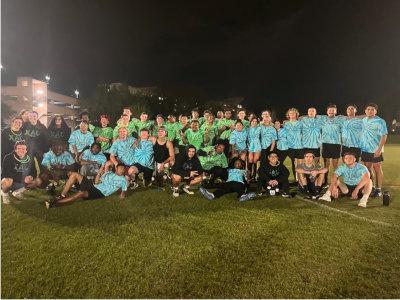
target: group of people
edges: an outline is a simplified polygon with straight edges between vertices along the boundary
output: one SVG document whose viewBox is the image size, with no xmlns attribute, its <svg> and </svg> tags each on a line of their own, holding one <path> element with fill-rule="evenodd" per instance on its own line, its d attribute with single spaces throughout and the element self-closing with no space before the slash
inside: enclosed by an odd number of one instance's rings
<svg viewBox="0 0 400 300">
<path fill-rule="evenodd" d="M 21 198 L 25 190 L 40 187 L 54 193 L 57 186 L 63 186 L 61 194 L 46 202 L 47 207 L 56 207 L 82 198 L 91 199 L 106 197 L 120 190 L 120 197 L 125 197 L 127 191 L 138 187 L 140 173 L 143 187 L 154 185 L 165 191 L 165 182 L 170 182 L 173 197 L 178 197 L 181 192 L 194 195 L 193 186 L 200 185 L 200 193 L 210 201 L 228 193 L 236 192 L 240 201 L 245 201 L 265 194 L 289 197 L 289 170 L 283 165 L 286 158 L 290 159 L 295 184 L 306 197 L 328 201 L 342 193 L 359 200 L 358 206 L 366 207 L 369 196 L 381 196 L 383 151 L 387 136 L 386 122 L 377 116 L 378 106 L 372 102 L 366 106 L 364 114 L 357 115 L 357 105 L 351 104 L 346 107 L 346 115 L 338 115 L 336 106 L 329 103 L 326 113 L 319 115 L 314 107 L 308 108 L 307 115 L 301 116 L 296 108 L 292 108 L 287 111 L 285 120 L 272 120 L 270 111 L 264 109 L 260 118 L 241 109 L 234 118 L 231 110 L 220 111 L 215 115 L 206 109 L 201 117 L 195 108 L 190 116 L 180 115 L 177 120 L 172 114 L 165 118 L 158 114 L 154 120 L 150 120 L 144 111 L 137 120 L 129 107 L 124 108 L 120 118 L 112 129 L 108 115 L 100 115 L 97 127 L 91 123 L 87 111 L 80 115 L 80 124 L 71 131 L 62 116 L 55 116 L 47 128 L 39 121 L 37 111 L 25 111 L 11 120 L 11 125 L 2 131 L 2 187 L 3 203 L 11 203 L 10 191 L 15 198 Z M 328 175 L 331 165 L 334 170 L 328 187 Z M 256 182 L 254 191 L 250 192 L 252 182 Z M 74 194 L 68 195 L 72 189 L 78 190 Z M 339 166 L 340 158 L 344 162 Z"/>
</svg>

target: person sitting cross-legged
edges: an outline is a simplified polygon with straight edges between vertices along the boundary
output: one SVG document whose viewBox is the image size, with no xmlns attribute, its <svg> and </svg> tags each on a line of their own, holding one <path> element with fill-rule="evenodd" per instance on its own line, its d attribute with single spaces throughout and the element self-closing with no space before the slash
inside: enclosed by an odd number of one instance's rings
<svg viewBox="0 0 400 300">
<path fill-rule="evenodd" d="M 179 194 L 179 188 L 182 182 L 186 183 L 185 184 L 182 190 L 186 193 L 191 195 L 195 193 L 190 190 L 190 186 L 201 183 L 203 176 L 203 170 L 201 166 L 200 162 L 196 154 L 196 148 L 192 145 L 188 145 L 185 153 L 179 153 L 176 158 L 176 161 L 172 168 L 172 173 L 171 177 L 173 189 L 173 196 L 178 198 Z"/>
<path fill-rule="evenodd" d="M 55 191 L 55 186 L 57 185 L 59 180 L 63 180 L 67 179 L 69 171 L 76 171 L 78 167 L 73 157 L 70 152 L 66 151 L 66 143 L 63 141 L 56 141 L 52 146 L 51 150 L 45 153 L 43 157 L 41 164 L 42 166 L 40 176 L 43 186 L 47 186 L 46 189 L 51 192 Z"/>
<path fill-rule="evenodd" d="M 327 168 L 323 168 L 318 164 L 316 163 L 314 153 L 313 151 L 307 151 L 304 155 L 304 161 L 296 167 L 296 171 L 299 183 L 299 188 L 300 192 L 304 194 L 308 197 L 314 199 L 318 198 L 320 196 L 322 187 L 325 177 L 324 173 L 328 172 Z"/>
<path fill-rule="evenodd" d="M 11 204 L 9 192 L 13 190 L 12 195 L 17 198 L 23 197 L 23 194 L 27 188 L 32 188 L 39 187 L 42 182 L 37 176 L 34 159 L 28 153 L 27 144 L 23 141 L 19 141 L 15 143 L 14 152 L 7 154 L 2 162 L 1 179 L 2 200 L 4 204 Z"/>
<path fill-rule="evenodd" d="M 107 159 L 103 152 L 101 152 L 101 144 L 98 142 L 94 142 L 89 149 L 83 151 L 79 158 L 79 162 L 81 166 L 80 170 L 80 174 L 89 178 L 94 178 L 99 171 L 100 167 L 106 163 Z"/>
<path fill-rule="evenodd" d="M 347 151 L 344 156 L 344 164 L 337 168 L 332 176 L 330 186 L 327 192 L 321 197 L 318 199 L 331 202 L 331 195 L 334 199 L 339 197 L 339 190 L 345 195 L 349 196 L 353 199 L 360 199 L 358 205 L 361 207 L 366 207 L 370 195 L 372 190 L 372 181 L 370 178 L 370 174 L 367 167 L 357 162 L 355 154 Z M 339 180 L 339 176 L 344 179 Z"/>
<path fill-rule="evenodd" d="M 274 189 L 279 188 L 279 190 L 282 190 L 282 197 L 289 197 L 289 180 L 288 182 L 289 175 L 289 171 L 284 164 L 279 161 L 277 153 L 271 152 L 268 156 L 266 161 L 265 159 L 261 160 L 261 164 L 258 172 L 259 178 L 257 191 L 259 195 L 262 195 L 262 189 Z"/>
<path fill-rule="evenodd" d="M 255 198 L 256 194 L 252 192 L 246 194 L 246 186 L 248 183 L 248 178 L 246 170 L 244 169 L 245 163 L 238 157 L 233 164 L 234 168 L 228 169 L 228 180 L 224 183 L 217 189 L 212 193 L 206 189 L 202 187 L 200 189 L 201 194 L 207 199 L 210 200 L 221 197 L 225 194 L 236 192 L 240 202 L 245 201 Z"/>
<path fill-rule="evenodd" d="M 104 166 L 101 167 L 95 179 L 94 183 L 86 177 L 76 172 L 72 172 L 69 177 L 68 181 L 67 181 L 61 194 L 56 198 L 46 201 L 45 205 L 48 208 L 60 206 L 73 202 L 80 199 L 100 199 L 108 196 L 119 190 L 121 190 L 120 198 L 125 198 L 125 195 L 128 188 L 128 183 L 125 177 L 125 165 L 121 164 L 117 164 L 115 167 L 115 173 L 109 170 L 113 167 L 110 165 L 108 169 Z M 78 192 L 71 196 L 67 197 L 67 194 L 74 184 L 79 186 L 78 188 Z"/>
</svg>

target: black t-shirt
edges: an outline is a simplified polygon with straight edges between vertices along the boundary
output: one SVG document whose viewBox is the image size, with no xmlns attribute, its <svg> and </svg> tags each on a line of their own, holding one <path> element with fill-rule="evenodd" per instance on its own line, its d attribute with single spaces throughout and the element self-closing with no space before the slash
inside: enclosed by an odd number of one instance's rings
<svg viewBox="0 0 400 300">
<path fill-rule="evenodd" d="M 54 127 L 48 129 L 50 144 L 52 145 L 57 141 L 62 141 L 66 143 L 68 143 L 69 138 L 71 133 L 71 129 L 68 127 L 62 127 L 60 128 Z"/>
<path fill-rule="evenodd" d="M 2 165 L 2 171 L 1 178 L 12 178 L 14 182 L 23 183 L 26 176 L 32 176 L 33 178 L 37 177 L 34 161 L 29 155 L 25 155 L 25 157 L 21 159 L 14 153 L 7 154 L 4 159 Z"/>
<path fill-rule="evenodd" d="M 48 139 L 48 132 L 46 127 L 42 124 L 38 122 L 36 125 L 32 125 L 32 124 L 28 122 L 29 123 L 25 123 L 22 130 L 26 140 L 28 148 L 28 152 L 31 153 L 35 153 L 35 151 L 38 151 L 43 153 L 48 151 L 49 146 Z"/>
<path fill-rule="evenodd" d="M 266 162 L 261 164 L 259 169 L 258 172 L 260 176 L 261 177 L 265 178 L 267 181 L 272 180 L 276 180 L 280 181 L 281 180 L 289 177 L 289 173 L 288 169 L 284 165 L 280 163 L 278 165 L 272 166 L 268 161 Z"/>
<path fill-rule="evenodd" d="M 1 136 L 1 161 L 3 161 L 4 157 L 8 154 L 14 151 L 14 146 L 17 141 L 19 141 L 24 140 L 24 136 L 21 130 L 17 132 L 12 131 L 10 127 L 7 127 L 2 131 Z"/>
<path fill-rule="evenodd" d="M 191 171 L 197 171 L 199 175 L 203 172 L 200 162 L 197 156 L 192 157 L 190 160 L 186 153 L 181 153 L 177 155 L 177 156 L 175 164 L 173 166 L 172 170 L 173 172 L 177 172 L 185 176 L 185 177 L 189 177 Z"/>
</svg>

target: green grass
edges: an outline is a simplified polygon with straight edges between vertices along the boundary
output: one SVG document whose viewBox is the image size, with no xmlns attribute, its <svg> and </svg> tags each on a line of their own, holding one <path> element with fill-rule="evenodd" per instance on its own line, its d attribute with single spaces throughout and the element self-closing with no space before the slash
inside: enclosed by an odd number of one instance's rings
<svg viewBox="0 0 400 300">
<path fill-rule="evenodd" d="M 323 208 L 300 199 L 262 198 L 240 204 L 232 194 L 211 203 L 198 194 L 173 198 L 170 192 L 161 193 L 156 190 L 131 192 L 125 201 L 113 196 L 104 200 L 84 201 L 60 208 L 47 210 L 43 206 L 44 192 L 30 192 L 21 204 L 2 205 L 2 297 L 9 298 L 228 298 L 400 298 L 400 172 L 400 145 L 388 145 L 385 150 L 385 180 L 393 200 L 389 207 L 382 207 L 382 199 L 372 199 L 366 209 L 357 208 L 355 200 L 343 199 L 327 205 L 363 218 L 359 218 Z M 385 222 L 393 225 L 376 224 L 372 220 Z"/>
</svg>

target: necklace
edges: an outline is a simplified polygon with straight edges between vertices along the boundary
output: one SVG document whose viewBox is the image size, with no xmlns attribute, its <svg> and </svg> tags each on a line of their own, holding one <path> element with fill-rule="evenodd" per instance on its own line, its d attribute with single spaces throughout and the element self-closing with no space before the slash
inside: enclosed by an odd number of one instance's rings
<svg viewBox="0 0 400 300">
<path fill-rule="evenodd" d="M 17 157 L 14 153 L 14 158 L 19 162 L 23 164 L 29 163 L 30 161 L 30 157 L 29 155 L 25 155 L 22 159 L 19 159 L 18 156 Z"/>
</svg>

